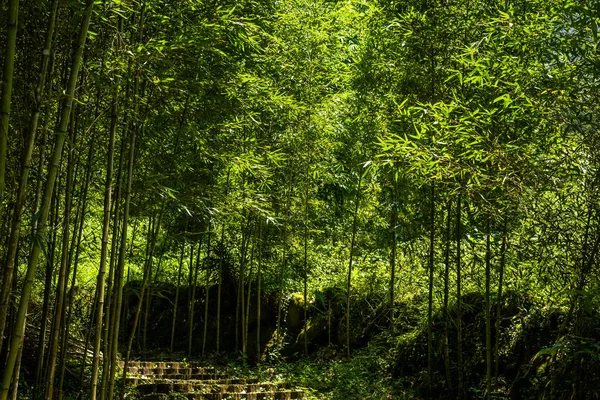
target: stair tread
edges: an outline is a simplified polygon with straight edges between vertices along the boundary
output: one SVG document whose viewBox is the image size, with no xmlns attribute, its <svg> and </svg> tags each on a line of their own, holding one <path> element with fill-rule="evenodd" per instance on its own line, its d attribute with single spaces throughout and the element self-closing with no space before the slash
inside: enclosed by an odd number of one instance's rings
<svg viewBox="0 0 600 400">
<path fill-rule="evenodd" d="M 132 361 L 128 363 L 126 384 L 137 389 L 137 398 L 148 400 L 163 400 L 176 399 L 199 400 L 277 400 L 300 399 L 304 398 L 304 391 L 293 388 L 286 382 L 262 381 L 256 378 L 237 378 L 211 367 L 193 363 L 166 362 L 156 361 Z M 120 361 L 119 365 L 124 369 L 124 363 Z"/>
<path fill-rule="evenodd" d="M 187 399 L 194 400 L 268 400 L 273 399 L 277 400 L 292 399 L 300 399 L 304 398 L 304 393 L 301 391 L 273 391 L 271 392 L 258 392 L 236 393 L 193 393 L 183 394 Z M 146 400 L 171 399 L 182 399 L 182 394 L 150 393 L 142 397 Z"/>
</svg>

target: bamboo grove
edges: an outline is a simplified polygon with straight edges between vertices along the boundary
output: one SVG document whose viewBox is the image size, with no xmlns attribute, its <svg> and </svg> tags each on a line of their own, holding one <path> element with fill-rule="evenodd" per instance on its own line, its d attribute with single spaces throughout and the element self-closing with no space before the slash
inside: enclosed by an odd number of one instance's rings
<svg viewBox="0 0 600 400">
<path fill-rule="evenodd" d="M 366 295 L 376 298 L 392 329 L 401 329 L 401 302 L 413 298 L 426 328 L 427 386 L 441 384 L 459 397 L 470 397 L 463 321 L 473 292 L 482 293 L 486 330 L 477 347 L 484 366 L 483 392 L 488 398 L 502 386 L 500 337 L 504 298 L 518 292 L 536 309 L 552 308 L 563 311 L 553 355 L 580 339 L 581 361 L 572 373 L 574 397 L 591 389 L 582 376 L 585 362 L 597 362 L 598 349 L 587 351 L 599 305 L 598 254 L 600 245 L 599 24 L 600 3 L 580 1 L 433 1 L 323 0 L 265 1 L 5 0 L 1 3 L 0 206 L 1 297 L 0 302 L 0 400 L 17 397 L 20 380 L 28 382 L 35 399 L 63 396 L 69 355 L 78 353 L 84 394 L 92 399 L 116 398 L 121 361 L 150 351 L 149 324 L 152 300 L 163 282 L 174 287 L 169 350 L 195 359 L 228 351 L 227 334 L 239 353 L 261 355 L 261 293 L 275 294 L 276 336 L 283 341 L 284 310 L 293 292 L 303 306 L 304 331 L 308 331 L 308 307 L 326 287 L 336 288 L 345 318 L 338 333 L 347 357 L 352 356 L 356 304 Z M 139 300 L 126 316 L 124 287 L 134 282 Z M 223 311 L 227 282 L 234 282 L 234 314 Z M 25 378 L 19 375 L 27 352 L 35 354 L 36 366 Z M 207 322 L 209 313 L 216 315 L 216 324 L 197 327 L 194 317 Z M 301 353 L 310 352 L 308 333 L 299 342 Z M 175 331 L 183 323 L 184 339 Z M 226 333 L 226 318 L 234 329 Z"/>
</svg>

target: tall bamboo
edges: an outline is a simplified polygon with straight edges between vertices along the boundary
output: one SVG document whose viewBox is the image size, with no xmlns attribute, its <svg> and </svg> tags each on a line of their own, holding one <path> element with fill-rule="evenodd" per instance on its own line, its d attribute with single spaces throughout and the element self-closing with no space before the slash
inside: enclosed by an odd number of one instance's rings
<svg viewBox="0 0 600 400">
<path fill-rule="evenodd" d="M 260 362 L 261 354 L 261 301 L 262 281 L 261 283 L 262 275 L 262 266 L 263 244 L 263 224 L 261 219 L 259 227 L 259 239 L 257 281 L 257 331 L 257 354 L 256 358 Z"/>
<path fill-rule="evenodd" d="M 217 304 L 216 333 L 216 352 L 219 353 L 220 349 L 220 334 L 221 312 L 221 303 L 222 285 L 223 281 L 222 276 L 223 271 L 224 237 L 225 222 L 223 221 L 222 223 L 219 249 L 221 253 L 219 261 L 218 282 Z M 225 191 L 225 200 L 228 194 L 230 173 L 231 169 L 229 167 L 227 175 Z"/>
<path fill-rule="evenodd" d="M 461 291 L 462 287 L 461 264 L 461 221 L 462 207 L 461 203 L 462 197 L 462 192 L 459 192 L 457 197 L 456 224 L 456 287 L 457 291 L 456 295 L 457 299 L 457 314 L 456 318 L 457 330 L 457 338 L 458 374 L 458 397 L 462 399 L 463 393 L 463 352 L 462 317 L 462 296 Z"/>
<path fill-rule="evenodd" d="M 94 4 L 94 0 L 87 0 L 82 23 L 80 29 L 67 88 L 65 92 L 60 120 L 56 133 L 57 134 L 51 163 L 49 167 L 38 223 L 38 235 L 43 238 L 46 234 L 49 210 L 58 168 L 66 138 L 67 130 L 77 81 L 82 62 L 82 57 L 85 45 Z M 23 287 L 16 321 L 10 341 L 8 358 L 0 386 L 0 400 L 6 400 L 13 375 L 16 361 L 23 338 L 22 330 L 26 322 L 28 306 L 37 269 L 37 265 L 41 249 L 41 243 L 35 239 L 29 257 L 26 275 Z"/>
<path fill-rule="evenodd" d="M 111 348 L 111 370 L 108 385 L 108 399 L 111 400 L 114 394 L 115 377 L 117 366 L 117 356 L 123 289 L 123 275 L 126 251 L 129 214 L 131 199 L 131 195 L 134 166 L 136 137 L 138 129 L 136 118 L 138 118 L 137 111 L 139 91 L 139 78 L 136 76 L 136 86 L 134 94 L 135 100 L 133 114 L 133 125 L 131 130 L 131 134 L 129 150 L 128 170 L 123 217 L 123 223 L 121 245 L 119 252 L 119 258 L 115 278 L 115 287 L 116 301 L 115 313 L 112 319 L 113 330 Z"/>
<path fill-rule="evenodd" d="M 347 283 L 346 313 L 346 349 L 347 357 L 350 358 L 350 310 L 351 288 L 351 282 L 353 266 L 353 256 L 355 244 L 357 227 L 358 215 L 360 200 L 362 178 L 364 174 L 359 174 L 359 177 L 355 199 L 355 206 L 353 219 L 352 232 L 349 260 Z M 305 337 L 307 336 L 305 326 Z M 305 310 L 307 306 L 305 303 Z"/>
<path fill-rule="evenodd" d="M 251 302 L 252 280 L 254 264 L 254 257 L 256 246 L 256 238 L 252 243 L 252 250 L 251 250 L 249 263 L 250 267 L 248 275 L 248 284 L 247 295 L 246 310 L 244 324 L 244 354 L 246 354 L 248 349 L 248 345 L 249 325 L 251 311 L 250 310 Z"/>
<path fill-rule="evenodd" d="M 48 328 L 48 315 L 50 315 L 51 305 L 52 280 L 54 272 L 55 249 L 57 230 L 55 229 L 49 242 L 49 249 L 45 263 L 46 267 L 45 269 L 44 296 L 42 311 L 42 318 L 36 355 L 37 361 L 33 398 L 38 399 L 42 398 L 44 394 L 44 389 L 43 385 L 45 372 L 45 361 L 47 357 L 46 352 L 46 339 Z M 62 185 L 60 183 L 61 179 L 59 177 L 57 188 L 52 198 L 50 209 L 50 226 L 57 226 L 59 210 L 59 202 Z"/>
<path fill-rule="evenodd" d="M 488 400 L 491 396 L 492 384 L 492 331 L 491 310 L 490 291 L 491 269 L 491 234 L 490 230 L 491 220 L 491 216 L 488 214 L 486 222 L 486 242 L 485 265 L 485 303 L 486 335 L 486 390 L 485 395 Z"/>
<path fill-rule="evenodd" d="M 494 385 L 498 387 L 499 369 L 499 346 L 501 322 L 502 311 L 504 274 L 505 272 L 506 252 L 507 246 L 507 218 L 505 215 L 503 226 L 501 248 L 499 271 L 499 275 L 497 297 L 496 319 L 495 324 L 495 335 L 494 358 L 495 370 L 494 381 Z"/>
<path fill-rule="evenodd" d="M 392 194 L 391 226 L 392 240 L 390 259 L 390 285 L 389 289 L 390 293 L 390 320 L 392 327 L 394 327 L 395 309 L 395 292 L 396 270 L 396 262 L 397 240 L 398 236 L 397 231 L 398 208 L 397 207 L 397 179 L 394 179 L 394 186 Z"/>
<path fill-rule="evenodd" d="M 142 350 L 145 354 L 146 350 L 146 347 L 148 315 L 150 311 L 151 299 L 152 273 L 153 260 L 157 239 L 159 234 L 166 203 L 164 203 L 161 207 L 156 225 L 156 230 L 153 230 L 152 235 L 150 253 L 148 261 L 149 262 L 148 269 L 148 278 L 145 287 L 146 298 L 145 305 L 145 316 L 142 328 Z M 161 252 L 157 268 L 157 274 L 162 258 L 163 254 Z"/>
<path fill-rule="evenodd" d="M 446 381 L 446 388 L 451 388 L 450 352 L 449 345 L 449 330 L 450 318 L 448 314 L 449 292 L 449 282 L 450 260 L 451 229 L 452 207 L 452 201 L 448 199 L 447 208 L 445 242 L 446 243 L 445 250 L 444 286 L 443 306 L 444 326 L 444 357 Z"/>
<path fill-rule="evenodd" d="M 200 261 L 201 245 L 202 245 L 201 240 L 198 246 L 194 270 L 192 274 L 193 276 L 191 282 L 191 297 L 189 306 L 188 329 L 188 358 L 190 358 L 192 353 L 193 339 L 194 318 L 195 310 L 196 293 L 197 279 Z"/>
<path fill-rule="evenodd" d="M 177 282 L 175 295 L 175 299 L 173 309 L 173 317 L 171 327 L 171 334 L 169 351 L 173 352 L 174 347 L 175 331 L 177 316 L 180 289 L 181 281 L 182 268 L 185 249 L 185 244 L 182 243 L 177 276 Z"/>
<path fill-rule="evenodd" d="M 7 21 L 7 31 L 2 80 L 2 92 L 0 96 L 0 205 L 2 205 L 4 200 L 5 181 L 6 161 L 9 125 L 9 120 L 11 108 L 11 101 L 13 81 L 14 65 L 17 37 L 19 5 L 19 0 L 9 0 L 8 4 Z M 2 217 L 2 210 L 0 206 L 0 217 Z"/>
<path fill-rule="evenodd" d="M 101 244 L 100 264 L 96 282 L 96 291 L 97 305 L 94 319 L 96 323 L 94 327 L 94 342 L 90 391 L 90 399 L 95 400 L 97 395 L 97 387 L 100 358 L 100 350 L 102 330 L 102 324 L 104 304 L 105 279 L 110 230 L 110 215 L 112 199 L 112 182 L 114 163 L 114 156 L 115 140 L 118 117 L 118 82 L 114 84 L 113 93 L 113 102 L 111 108 L 111 123 L 109 137 L 109 142 L 107 156 L 107 166 L 105 180 L 103 217 L 103 224 Z M 122 20 L 120 19 L 119 25 L 122 29 Z"/>
<path fill-rule="evenodd" d="M 285 274 L 287 269 L 287 265 L 288 235 L 288 225 L 290 210 L 290 204 L 291 188 L 288 188 L 287 192 L 286 201 L 286 214 L 285 219 L 283 223 L 283 241 L 282 258 L 280 271 L 279 276 L 279 293 L 277 307 L 277 323 L 276 327 L 277 337 L 281 339 L 281 328 L 282 306 L 284 294 L 284 290 Z"/>
<path fill-rule="evenodd" d="M 45 83 L 49 65 L 52 42 L 58 6 L 58 0 L 53 0 L 51 7 L 51 12 L 49 17 L 41 63 L 41 69 L 34 95 L 34 99 L 28 134 L 26 139 L 21 162 L 22 166 L 13 213 L 12 223 L 9 240 L 7 246 L 6 262 L 4 266 L 4 277 L 0 291 L 0 338 L 4 333 L 9 300 L 11 294 L 13 270 L 15 265 L 18 244 L 22 222 L 22 214 L 26 199 L 27 193 L 27 186 L 40 113 L 42 102 L 45 96 Z M 0 353 L 2 350 L 3 341 L 0 340 Z"/>
<path fill-rule="evenodd" d="M 428 352 L 427 375 L 428 388 L 431 392 L 432 379 L 433 353 L 433 333 L 432 329 L 433 319 L 433 298 L 434 276 L 435 225 L 435 185 L 432 183 L 430 193 L 430 238 L 428 262 L 429 283 L 428 284 L 428 307 L 427 322 Z"/>
<path fill-rule="evenodd" d="M 205 353 L 207 338 L 208 317 L 209 303 L 210 281 L 210 265 L 211 243 L 211 221 L 209 220 L 208 230 L 207 247 L 207 251 L 205 257 L 205 300 L 203 328 L 202 351 L 202 357 L 204 357 Z"/>
<path fill-rule="evenodd" d="M 63 307 L 67 283 L 69 257 L 70 227 L 71 209 L 72 203 L 74 159 L 72 149 L 69 150 L 67 169 L 67 179 L 65 191 L 65 199 L 61 257 L 61 261 L 58 279 L 53 328 L 51 334 L 47 381 L 46 394 L 46 398 L 53 399 L 54 381 L 59 345 L 60 333 L 62 324 L 63 312 Z"/>
</svg>

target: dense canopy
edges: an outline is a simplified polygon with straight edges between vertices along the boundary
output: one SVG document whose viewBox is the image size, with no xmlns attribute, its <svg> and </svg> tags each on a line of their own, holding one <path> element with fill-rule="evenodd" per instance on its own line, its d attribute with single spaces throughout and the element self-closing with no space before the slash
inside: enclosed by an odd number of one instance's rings
<svg viewBox="0 0 600 400">
<path fill-rule="evenodd" d="M 3 0 L 0 4 L 0 65 L 3 69 L 0 103 L 0 334 L 0 400 L 19 394 L 40 398 L 79 393 L 94 399 L 127 394 L 118 360 L 165 356 L 217 362 L 224 355 L 260 366 L 315 361 L 308 383 L 313 398 L 596 398 L 600 392 L 600 46 L 600 1 L 352 0 L 29 0 Z"/>
</svg>

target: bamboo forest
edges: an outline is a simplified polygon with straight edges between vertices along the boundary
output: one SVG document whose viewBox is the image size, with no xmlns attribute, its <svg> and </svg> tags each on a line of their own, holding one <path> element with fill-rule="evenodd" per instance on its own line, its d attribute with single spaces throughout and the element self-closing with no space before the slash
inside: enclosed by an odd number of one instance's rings
<svg viewBox="0 0 600 400">
<path fill-rule="evenodd" d="M 33 399 L 257 400 L 518 399 L 600 399 L 600 0 L 0 0 L 0 400 Z"/>
</svg>

